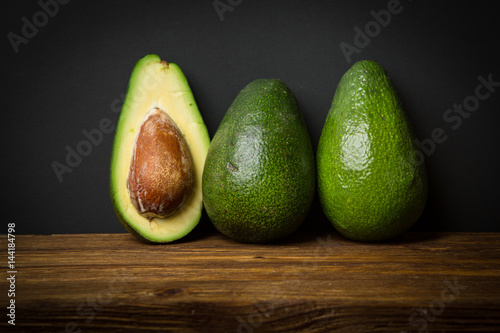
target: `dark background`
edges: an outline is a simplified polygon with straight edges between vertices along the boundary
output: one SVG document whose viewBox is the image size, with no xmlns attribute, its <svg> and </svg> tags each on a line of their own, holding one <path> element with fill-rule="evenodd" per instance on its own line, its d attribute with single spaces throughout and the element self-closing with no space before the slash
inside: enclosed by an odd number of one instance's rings
<svg viewBox="0 0 500 333">
<path fill-rule="evenodd" d="M 348 62 L 340 47 L 342 41 L 354 46 L 355 27 L 365 31 L 365 25 L 374 19 L 371 13 L 387 9 L 388 1 L 218 1 L 231 7 L 219 15 L 212 1 L 73 1 L 59 5 L 55 14 L 55 0 L 44 0 L 52 10 L 53 17 L 38 13 L 44 10 L 38 1 L 25 2 L 9 1 L 1 4 L 2 152 L 2 176 L 6 185 L 3 203 L 6 223 L 16 222 L 18 233 L 62 233 L 125 232 L 114 214 L 108 192 L 110 155 L 114 133 L 104 134 L 102 139 L 71 173 L 65 173 L 60 182 L 51 165 L 55 161 L 65 164 L 67 146 L 75 148 L 85 137 L 81 131 L 97 129 L 101 120 L 107 118 L 115 125 L 120 115 L 115 110 L 126 91 L 129 77 L 136 62 L 147 53 L 156 53 L 164 60 L 178 64 L 186 75 L 211 136 L 240 89 L 256 78 L 281 78 L 295 94 L 307 123 L 315 150 L 338 82 L 345 71 L 357 60 L 372 59 L 384 66 L 393 80 L 420 140 L 428 139 L 435 128 L 442 128 L 447 140 L 436 145 L 434 152 L 426 158 L 430 189 L 426 211 L 413 230 L 438 231 L 500 231 L 498 158 L 500 137 L 499 87 L 454 129 L 442 118 L 446 110 L 474 95 L 480 76 L 500 82 L 499 49 L 500 16 L 494 2 L 434 2 L 402 0 L 398 8 L 401 12 L 392 16 L 388 24 L 373 32 L 369 42 Z M 38 32 L 19 45 L 16 54 L 7 35 L 13 33 L 22 36 L 24 22 L 39 22 Z M 328 226 L 316 200 L 304 227 Z M 197 230 L 213 228 L 205 215 Z"/>
</svg>

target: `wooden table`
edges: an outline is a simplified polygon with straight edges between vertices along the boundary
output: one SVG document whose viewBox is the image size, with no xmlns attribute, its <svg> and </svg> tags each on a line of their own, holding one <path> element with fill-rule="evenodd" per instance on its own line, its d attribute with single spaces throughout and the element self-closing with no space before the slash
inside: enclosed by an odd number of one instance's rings
<svg viewBox="0 0 500 333">
<path fill-rule="evenodd" d="M 350 241 L 331 231 L 317 234 L 297 233 L 280 244 L 256 245 L 237 243 L 215 232 L 189 235 L 183 241 L 162 245 L 143 244 L 129 234 L 17 235 L 15 239 L 15 297 L 7 297 L 10 284 L 6 245 L 7 235 L 0 236 L 2 245 L 1 266 L 4 278 L 0 282 L 3 312 L 10 313 L 6 306 L 14 298 L 16 329 L 28 332 L 283 332 L 458 332 L 500 331 L 500 233 L 408 233 L 393 242 L 380 244 L 366 244 Z M 8 317 L 3 313 L 0 332 L 9 331 Z"/>
</svg>

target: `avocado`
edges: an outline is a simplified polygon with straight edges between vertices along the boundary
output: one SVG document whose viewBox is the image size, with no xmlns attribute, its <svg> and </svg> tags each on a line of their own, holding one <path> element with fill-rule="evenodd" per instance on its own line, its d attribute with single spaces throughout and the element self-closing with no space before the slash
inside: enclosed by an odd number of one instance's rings
<svg viewBox="0 0 500 333">
<path fill-rule="evenodd" d="M 157 55 L 151 54 L 139 60 L 132 72 L 126 96 L 116 129 L 112 152 L 110 175 L 110 193 L 113 206 L 118 218 L 127 230 L 143 241 L 154 243 L 160 243 L 174 241 L 188 234 L 199 222 L 203 206 L 201 186 L 203 167 L 210 142 L 208 132 L 183 72 L 176 64 L 163 61 Z"/>
<path fill-rule="evenodd" d="M 346 237 L 358 241 L 374 242 L 387 240 L 404 232 L 418 220 L 425 206 L 428 186 L 424 162 L 418 158 L 418 147 L 415 142 L 415 134 L 395 89 L 387 73 L 382 66 L 373 61 L 364 60 L 356 63 L 344 74 L 338 85 L 320 137 L 317 152 L 317 175 L 319 198 L 325 215 L 338 231 Z"/>
<path fill-rule="evenodd" d="M 214 226 L 222 233 L 235 240 L 250 243 L 267 243 L 283 238 L 297 229 L 304 219 L 309 209 L 315 188 L 315 176 L 314 155 L 307 128 L 293 93 L 280 79 L 258 79 L 248 84 L 238 95 L 223 118 L 213 138 L 208 152 L 203 175 L 203 197 L 206 211 Z"/>
</svg>

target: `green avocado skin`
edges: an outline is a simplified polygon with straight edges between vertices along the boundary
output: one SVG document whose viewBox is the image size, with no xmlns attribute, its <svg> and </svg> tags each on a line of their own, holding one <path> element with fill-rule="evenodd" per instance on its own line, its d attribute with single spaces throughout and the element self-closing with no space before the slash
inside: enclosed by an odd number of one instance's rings
<svg viewBox="0 0 500 333">
<path fill-rule="evenodd" d="M 238 241 L 250 243 L 263 243 L 275 241 L 292 233 L 303 221 L 309 209 L 315 190 L 315 174 L 314 155 L 307 128 L 294 96 L 290 89 L 279 79 L 259 79 L 250 83 L 239 93 L 222 120 L 212 140 L 205 163 L 202 182 L 203 198 L 207 213 L 214 226 L 222 233 Z"/>
<path fill-rule="evenodd" d="M 418 158 L 418 146 L 414 143 L 415 135 L 404 111 L 400 100 L 384 68 L 375 62 L 364 60 L 356 63 L 344 74 L 337 88 L 319 140 L 317 152 L 317 169 L 319 198 L 325 215 L 340 233 L 350 239 L 370 242 L 387 240 L 405 231 L 417 221 L 424 208 L 427 196 L 427 180 L 424 162 Z"/>
</svg>

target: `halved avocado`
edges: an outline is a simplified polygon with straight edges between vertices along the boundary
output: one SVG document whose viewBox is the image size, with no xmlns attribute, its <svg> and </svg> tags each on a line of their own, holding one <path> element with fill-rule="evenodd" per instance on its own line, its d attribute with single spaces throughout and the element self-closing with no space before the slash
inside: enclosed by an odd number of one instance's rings
<svg viewBox="0 0 500 333">
<path fill-rule="evenodd" d="M 163 61 L 156 55 L 150 54 L 138 61 L 132 73 L 124 103 L 116 130 L 112 153 L 110 176 L 110 193 L 114 209 L 120 221 L 127 230 L 143 241 L 155 243 L 170 242 L 181 238 L 193 230 L 200 220 L 203 205 L 202 196 L 202 174 L 205 160 L 210 143 L 209 135 L 188 83 L 181 69 L 176 64 Z M 158 184 L 154 190 L 157 195 L 153 200 L 164 200 L 159 205 L 153 204 L 157 208 L 168 204 L 167 198 L 172 197 L 167 185 L 173 182 L 164 177 L 180 177 L 178 171 L 171 169 L 174 164 L 164 163 L 162 159 L 170 153 L 158 154 L 158 149 L 162 150 L 162 136 L 170 136 L 172 151 L 178 151 L 177 146 L 188 147 L 183 149 L 182 162 L 187 161 L 189 181 L 174 179 L 174 183 L 182 184 L 181 193 L 182 200 L 172 201 L 174 206 L 168 212 L 148 211 L 144 204 L 151 192 L 148 183 L 138 177 L 131 169 L 141 170 L 144 177 L 152 178 L 151 183 Z M 146 123 L 155 125 L 159 134 L 147 135 Z M 141 160 L 137 163 L 137 157 L 142 150 L 142 144 L 146 144 L 149 150 L 140 156 Z M 176 134 L 176 139 L 166 131 L 171 128 Z M 168 127 L 158 125 L 161 120 L 168 123 Z M 133 193 L 144 193 L 142 200 Z M 182 158 L 177 157 L 179 166 Z M 137 148 L 139 140 L 141 147 Z M 137 182 L 132 181 L 135 176 Z"/>
</svg>

